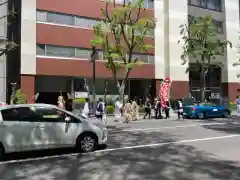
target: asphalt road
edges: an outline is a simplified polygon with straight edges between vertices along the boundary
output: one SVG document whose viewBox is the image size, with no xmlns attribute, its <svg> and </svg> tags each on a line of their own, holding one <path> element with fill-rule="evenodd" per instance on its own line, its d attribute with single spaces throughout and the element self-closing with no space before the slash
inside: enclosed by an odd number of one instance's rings
<svg viewBox="0 0 240 180">
<path fill-rule="evenodd" d="M 109 122 L 109 139 L 108 148 L 87 154 L 76 154 L 66 150 L 53 154 L 47 152 L 43 155 L 37 155 L 33 156 L 29 153 L 23 157 L 10 158 L 0 164 L 0 179 L 7 180 L 91 180 L 206 180 L 240 180 L 240 119 L 236 118 L 232 119 L 206 120 L 202 121 L 198 120 L 192 120 L 178 121 L 173 119 L 169 120 L 144 120 L 128 124 Z M 41 158 L 46 155 L 51 157 Z"/>
</svg>

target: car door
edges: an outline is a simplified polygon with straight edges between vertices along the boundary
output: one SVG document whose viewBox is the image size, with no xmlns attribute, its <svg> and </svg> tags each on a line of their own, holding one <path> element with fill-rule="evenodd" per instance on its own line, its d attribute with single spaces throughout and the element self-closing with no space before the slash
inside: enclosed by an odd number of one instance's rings
<svg viewBox="0 0 240 180">
<path fill-rule="evenodd" d="M 43 106 L 36 106 L 35 109 L 36 114 L 43 116 L 41 120 L 44 124 L 44 131 L 43 136 L 45 147 L 45 148 L 49 148 L 54 147 L 52 148 L 66 147 L 75 145 L 76 137 L 78 136 L 78 132 L 77 132 L 81 123 L 81 121 L 75 118 L 63 111 L 59 109 L 53 107 Z M 71 121 L 68 124 L 65 120 L 66 117 L 70 117 Z"/>
<path fill-rule="evenodd" d="M 2 109 L 1 111 L 0 134 L 0 139 L 4 146 L 6 151 L 9 152 L 20 151 L 21 149 L 21 140 L 20 142 L 21 137 L 21 133 L 19 130 L 20 125 L 19 124 L 19 119 L 18 114 L 15 108 L 5 108 L 7 109 Z"/>
<path fill-rule="evenodd" d="M 22 107 L 16 108 L 18 112 L 19 116 L 19 128 L 21 140 L 21 145 L 24 150 L 35 150 L 42 149 L 44 148 L 43 133 L 44 128 L 40 121 L 40 117 L 36 115 L 32 106 L 28 106 L 30 107 Z"/>
</svg>

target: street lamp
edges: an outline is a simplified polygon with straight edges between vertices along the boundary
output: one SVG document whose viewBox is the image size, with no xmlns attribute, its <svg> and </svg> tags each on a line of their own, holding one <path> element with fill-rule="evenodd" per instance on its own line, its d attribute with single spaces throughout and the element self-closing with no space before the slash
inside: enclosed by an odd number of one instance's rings
<svg viewBox="0 0 240 180">
<path fill-rule="evenodd" d="M 95 90 L 96 86 L 95 88 L 96 84 L 96 67 L 95 69 L 96 65 L 96 53 L 97 55 L 96 47 L 94 46 L 92 46 L 91 58 L 92 66 L 92 73 L 93 71 L 92 78 L 93 79 L 92 86 L 92 91 L 93 101 L 93 105 L 92 114 L 95 114 L 96 108 L 96 88 Z"/>
<path fill-rule="evenodd" d="M 16 91 L 16 87 L 17 83 L 11 83 L 11 91 L 12 89 L 11 97 L 10 104 L 14 104 L 14 102 Z"/>
</svg>

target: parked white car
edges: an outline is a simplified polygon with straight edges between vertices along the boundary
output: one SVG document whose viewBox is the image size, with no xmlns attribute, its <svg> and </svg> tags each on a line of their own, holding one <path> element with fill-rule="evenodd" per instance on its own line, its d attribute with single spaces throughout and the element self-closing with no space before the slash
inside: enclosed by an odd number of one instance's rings
<svg viewBox="0 0 240 180">
<path fill-rule="evenodd" d="M 5 153 L 17 152 L 33 150 L 40 150 L 53 148 L 74 147 L 84 152 L 94 151 L 98 145 L 106 145 L 107 139 L 107 130 L 104 124 L 99 121 L 93 122 L 85 118 L 64 110 L 52 105 L 42 104 L 28 104 L 24 105 L 12 105 L 0 107 L 0 158 L 2 158 Z"/>
</svg>

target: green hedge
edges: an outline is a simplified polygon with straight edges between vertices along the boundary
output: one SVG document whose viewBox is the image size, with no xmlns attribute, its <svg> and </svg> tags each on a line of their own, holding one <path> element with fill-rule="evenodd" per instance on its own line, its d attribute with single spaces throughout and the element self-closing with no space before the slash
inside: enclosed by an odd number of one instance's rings
<svg viewBox="0 0 240 180">
<path fill-rule="evenodd" d="M 106 113 L 109 114 L 113 114 L 114 112 L 114 107 L 110 105 L 106 106 Z"/>
<path fill-rule="evenodd" d="M 84 103 L 86 102 L 85 98 L 75 98 L 77 99 L 73 99 L 73 103 L 85 104 Z"/>
</svg>

